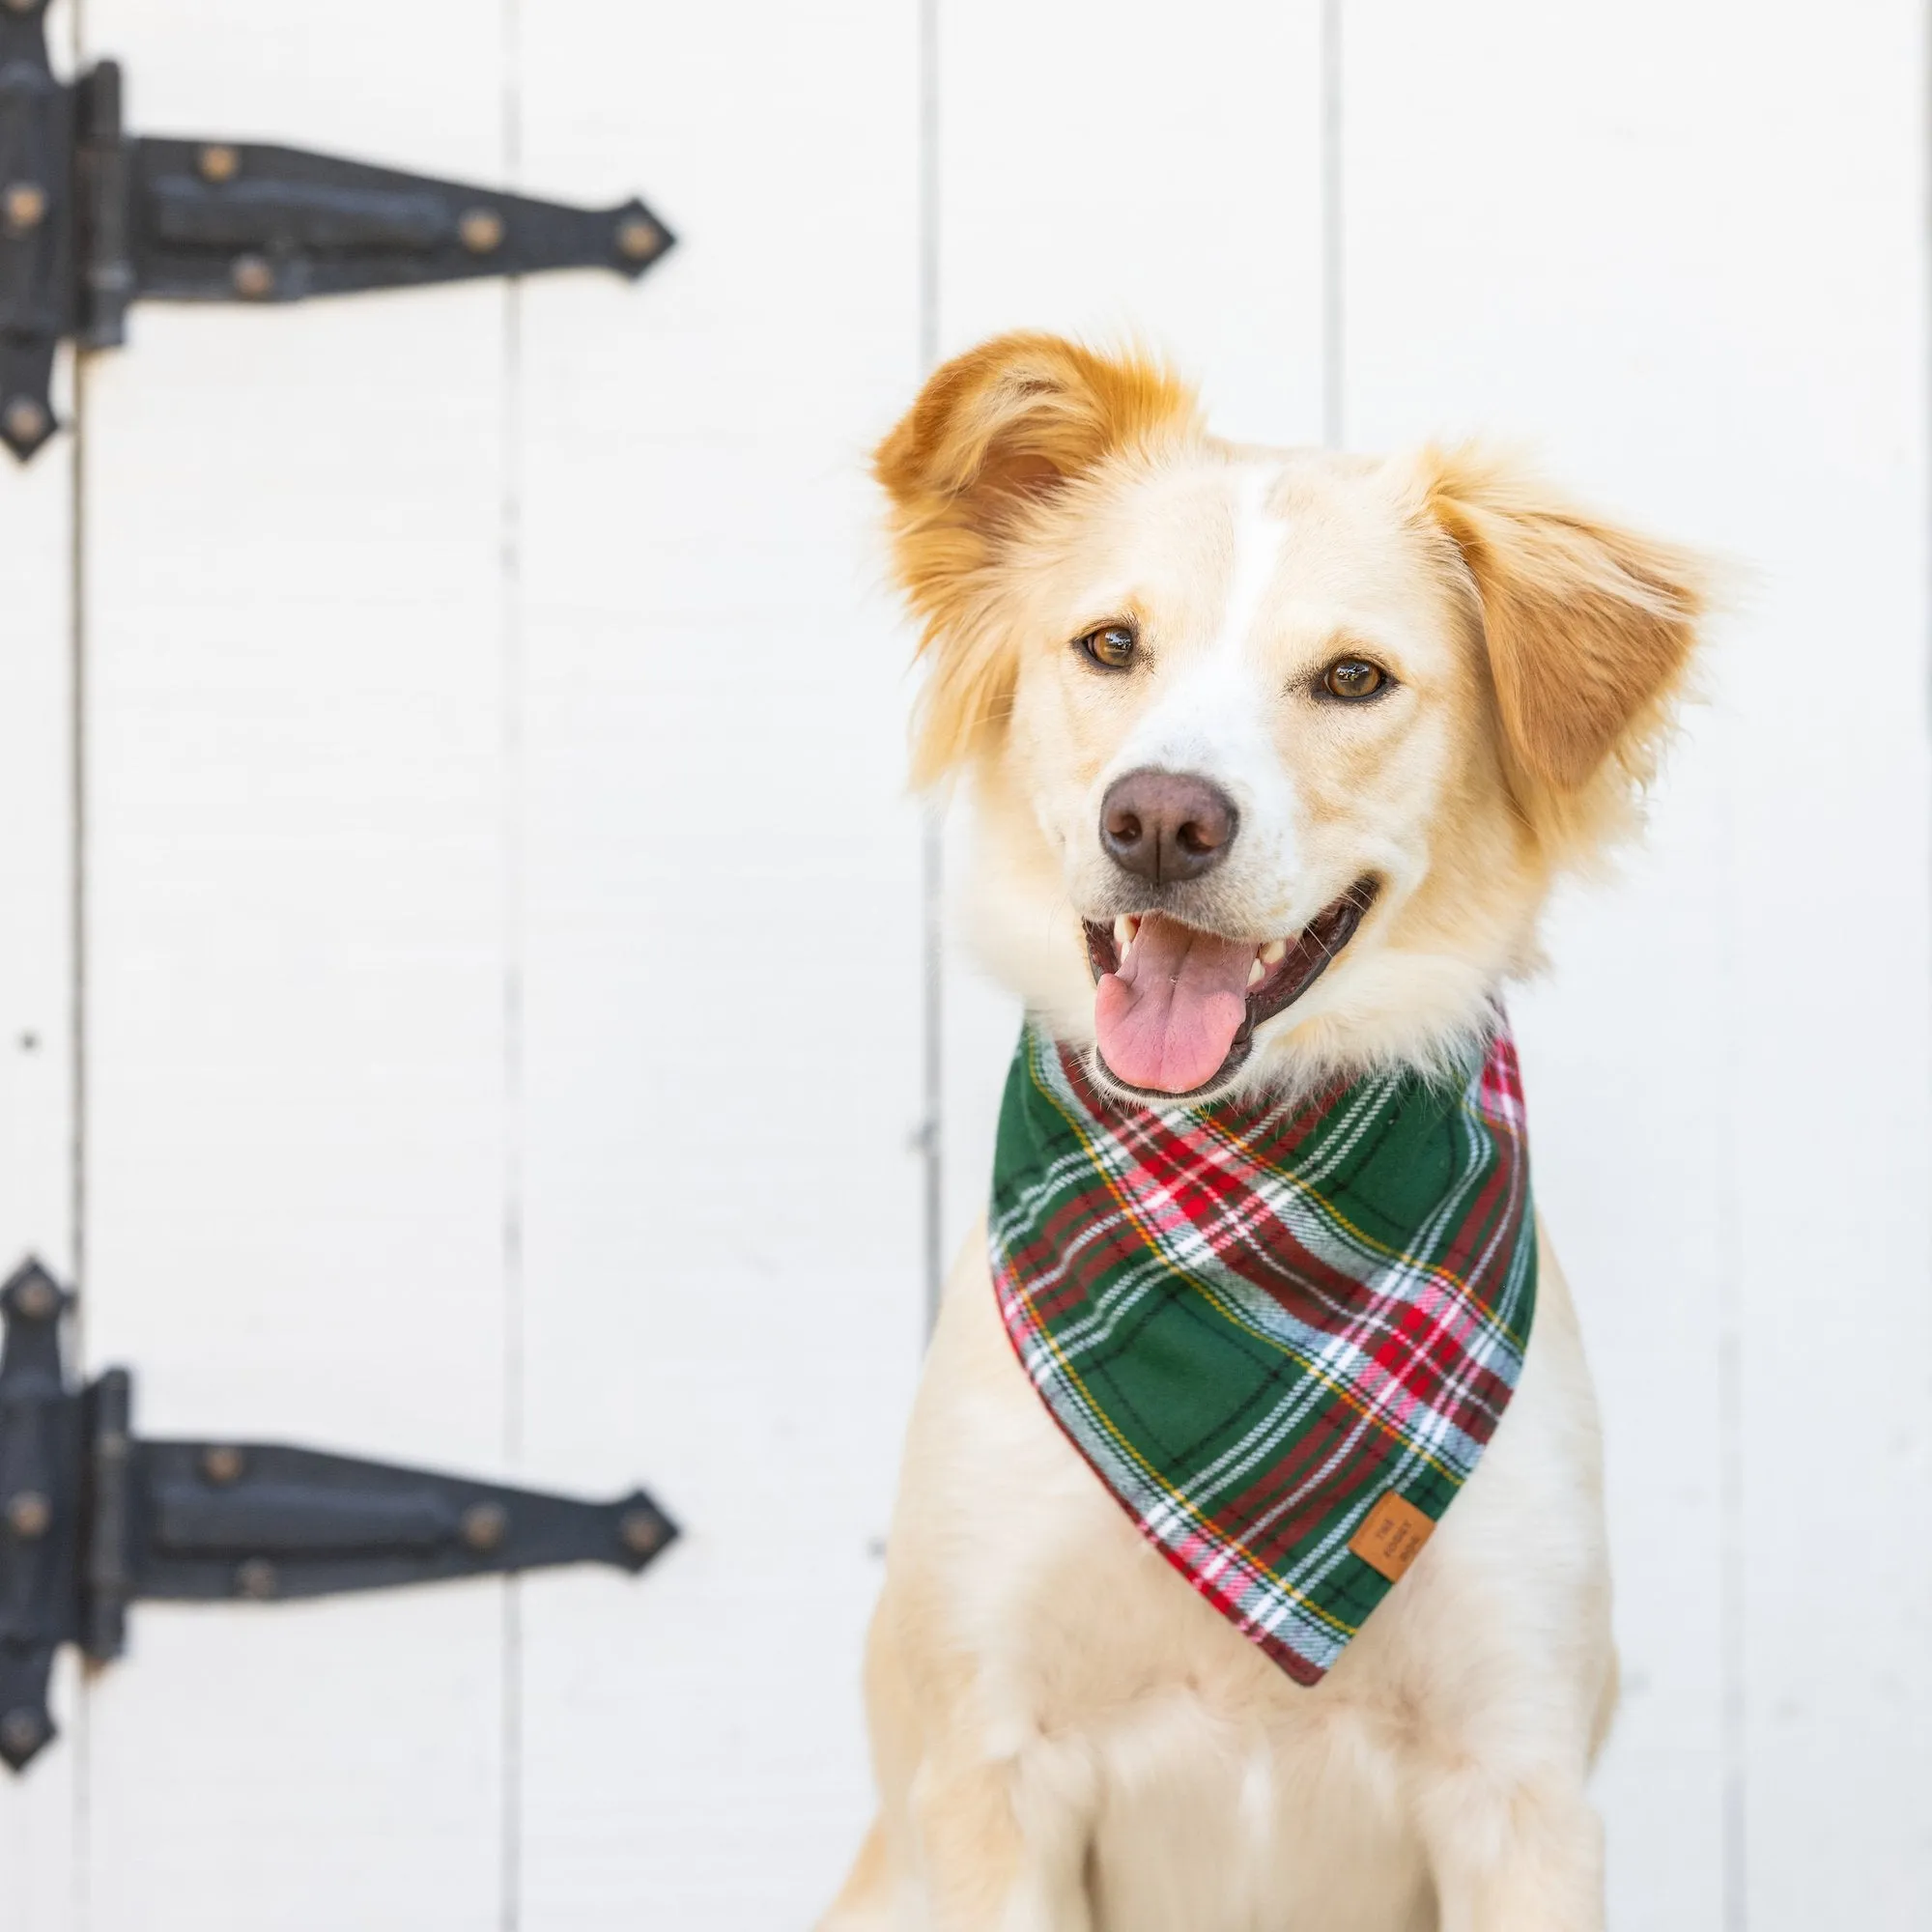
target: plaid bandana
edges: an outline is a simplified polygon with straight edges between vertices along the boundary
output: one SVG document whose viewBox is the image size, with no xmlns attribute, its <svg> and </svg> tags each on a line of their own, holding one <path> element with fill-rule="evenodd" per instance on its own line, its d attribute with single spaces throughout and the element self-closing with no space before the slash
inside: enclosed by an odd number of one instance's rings
<svg viewBox="0 0 1932 1932">
<path fill-rule="evenodd" d="M 1536 1268 L 1521 1094 L 1514 1044 L 1500 1032 L 1463 1085 L 1433 1084 L 1414 1071 L 1374 1075 L 1301 1103 L 1158 1108 L 1118 1103 L 1095 1089 L 1080 1057 L 1028 1026 L 1009 1074 L 999 1127 L 989 1228 L 991 1268 L 1002 1316 L 1022 1364 L 1056 1421 L 1151 1543 L 1187 1580 L 1299 1684 L 1317 1684 L 1413 1558 L 1478 1462 L 1517 1383 L 1533 1315 Z"/>
</svg>

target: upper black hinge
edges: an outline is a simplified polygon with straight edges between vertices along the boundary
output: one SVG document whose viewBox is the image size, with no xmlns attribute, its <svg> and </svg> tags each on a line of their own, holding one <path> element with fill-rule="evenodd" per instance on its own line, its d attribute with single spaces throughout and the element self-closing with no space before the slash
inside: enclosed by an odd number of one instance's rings
<svg viewBox="0 0 1932 1932">
<path fill-rule="evenodd" d="M 674 237 L 641 200 L 600 211 L 564 206 L 282 147 L 230 141 L 132 137 L 123 132 L 120 67 L 104 61 L 66 86 L 52 75 L 44 37 L 45 0 L 0 0 L 0 440 L 25 461 L 56 429 L 49 390 L 55 346 L 66 337 L 94 349 L 123 342 L 128 305 L 138 298 L 266 301 L 568 268 L 603 267 L 635 278 L 670 249 Z"/>
<path fill-rule="evenodd" d="M 134 1600 L 275 1601 L 590 1561 L 639 1571 L 675 1539 L 678 1527 L 642 1490 L 601 1504 L 274 1443 L 142 1439 L 131 1434 L 131 1377 L 112 1368 L 82 1388 L 64 1373 L 60 1329 L 72 1298 L 32 1259 L 0 1285 L 0 1759 L 18 1771 L 53 1737 L 46 1691 L 57 1648 L 71 1642 L 96 1662 L 124 1651 L 128 1605 Z"/>
</svg>

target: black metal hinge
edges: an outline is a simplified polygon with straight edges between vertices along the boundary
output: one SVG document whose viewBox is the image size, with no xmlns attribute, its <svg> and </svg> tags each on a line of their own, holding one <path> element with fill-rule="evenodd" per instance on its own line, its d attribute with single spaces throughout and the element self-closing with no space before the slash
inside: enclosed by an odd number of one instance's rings
<svg viewBox="0 0 1932 1932">
<path fill-rule="evenodd" d="M 24 462 L 55 431 L 49 384 L 55 346 L 67 337 L 92 349 L 123 343 L 128 306 L 136 299 L 269 301 L 567 268 L 603 267 L 635 278 L 669 250 L 674 237 L 640 200 L 599 211 L 559 205 L 270 145 L 125 135 L 119 66 L 104 61 L 66 86 L 52 75 L 44 36 L 45 0 L 0 0 L 0 439 Z"/>
<path fill-rule="evenodd" d="M 128 1603 L 139 1599 L 275 1601 L 592 1561 L 639 1572 L 677 1536 L 677 1526 L 643 1491 L 600 1504 L 276 1444 L 142 1440 L 130 1434 L 131 1377 L 112 1368 L 84 1388 L 70 1385 L 62 1364 L 61 1319 L 73 1298 L 31 1259 L 0 1286 L 0 1757 L 17 1772 L 54 1736 L 46 1696 L 55 1650 L 71 1642 L 98 1662 L 123 1654 Z"/>
</svg>

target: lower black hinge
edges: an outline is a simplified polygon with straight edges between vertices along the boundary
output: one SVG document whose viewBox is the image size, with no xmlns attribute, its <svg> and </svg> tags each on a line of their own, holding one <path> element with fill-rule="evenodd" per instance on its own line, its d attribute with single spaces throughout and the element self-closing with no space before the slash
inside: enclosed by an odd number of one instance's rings
<svg viewBox="0 0 1932 1932">
<path fill-rule="evenodd" d="M 37 1261 L 28 1260 L 0 1288 L 0 1758 L 17 1772 L 55 1735 L 46 1698 L 53 1656 L 67 1642 L 98 1662 L 119 1657 L 126 1645 L 127 1605 L 136 1600 L 270 1602 L 584 1562 L 640 1571 L 675 1539 L 678 1527 L 642 1490 L 609 1503 L 595 1503 L 273 1443 L 141 1440 L 130 1433 L 131 1376 L 111 1368 L 84 1388 L 69 1383 L 62 1356 L 62 1321 L 73 1299 Z"/>
</svg>

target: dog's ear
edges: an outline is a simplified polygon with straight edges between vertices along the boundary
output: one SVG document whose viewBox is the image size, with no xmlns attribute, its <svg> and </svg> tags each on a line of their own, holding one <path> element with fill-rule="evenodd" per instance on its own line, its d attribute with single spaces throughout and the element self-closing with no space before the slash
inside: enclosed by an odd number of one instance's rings
<svg viewBox="0 0 1932 1932">
<path fill-rule="evenodd" d="M 997 596 L 1002 559 L 1037 512 L 1110 456 L 1192 427 L 1196 421 L 1195 398 L 1181 382 L 1146 358 L 1103 355 L 1049 334 L 1012 333 L 987 342 L 942 366 L 875 453 L 873 473 L 889 495 L 895 575 L 923 626 L 921 651 L 932 656 L 913 759 L 915 782 L 928 783 L 972 755 L 1009 708 L 1017 663 L 1014 640 L 1001 631 Z"/>
<path fill-rule="evenodd" d="M 1468 448 L 1426 457 L 1429 512 L 1456 546 L 1473 581 L 1505 739 L 1520 770 L 1561 795 L 1580 792 L 1615 756 L 1640 772 L 1643 750 L 1656 735 L 1689 664 L 1707 601 L 1707 570 L 1693 554 L 1634 533 L 1567 504 L 1524 468 L 1493 453 Z"/>
</svg>

